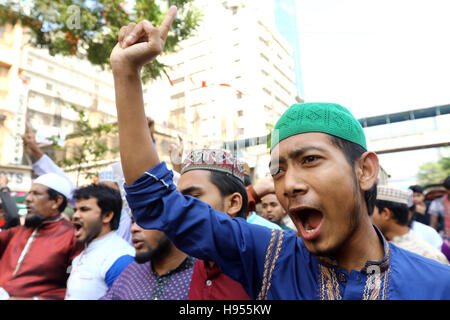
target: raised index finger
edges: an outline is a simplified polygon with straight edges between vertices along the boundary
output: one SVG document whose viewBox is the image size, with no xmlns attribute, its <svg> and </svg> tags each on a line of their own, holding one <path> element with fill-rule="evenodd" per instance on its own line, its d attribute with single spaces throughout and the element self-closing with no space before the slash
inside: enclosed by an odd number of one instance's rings
<svg viewBox="0 0 450 320">
<path fill-rule="evenodd" d="M 168 11 L 166 16 L 160 27 L 160 38 L 164 41 L 166 39 L 172 23 L 176 15 L 177 11 L 177 7 L 175 6 L 171 6 Z"/>
</svg>

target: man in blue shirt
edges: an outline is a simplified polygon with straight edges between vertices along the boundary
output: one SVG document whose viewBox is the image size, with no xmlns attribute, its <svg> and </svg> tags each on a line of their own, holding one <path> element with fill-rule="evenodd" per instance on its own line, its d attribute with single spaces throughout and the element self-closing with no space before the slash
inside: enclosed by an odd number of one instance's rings
<svg viewBox="0 0 450 320">
<path fill-rule="evenodd" d="M 199 200 L 179 193 L 172 181 L 172 174 L 159 159 L 155 149 L 147 147 L 151 138 L 146 127 L 140 76 L 140 68 L 160 55 L 177 8 L 171 7 L 166 18 L 158 29 L 146 21 L 122 27 L 119 33 L 119 42 L 113 50 L 110 59 L 114 77 L 121 149 L 121 158 L 126 184 L 127 198 L 136 221 L 144 228 L 156 228 L 165 232 L 178 248 L 195 257 L 216 262 L 224 273 L 241 283 L 251 298 L 264 299 L 450 299 L 450 271 L 449 267 L 411 253 L 388 243 L 372 224 L 370 218 L 376 196 L 376 183 L 379 167 L 377 154 L 367 151 L 363 128 L 349 111 L 341 106 L 329 103 L 309 103 L 293 105 L 284 113 L 275 126 L 272 138 L 270 169 L 278 199 L 293 221 L 299 232 L 274 230 L 248 223 L 243 219 L 233 219 Z M 135 152 L 137 146 L 147 146 L 139 149 L 139 153 Z"/>
</svg>

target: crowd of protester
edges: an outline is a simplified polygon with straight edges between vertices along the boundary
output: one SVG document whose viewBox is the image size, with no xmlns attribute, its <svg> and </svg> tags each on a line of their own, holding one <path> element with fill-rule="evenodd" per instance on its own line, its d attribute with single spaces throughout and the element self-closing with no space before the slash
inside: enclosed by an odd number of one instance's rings
<svg viewBox="0 0 450 320">
<path fill-rule="evenodd" d="M 115 85 L 121 161 L 103 169 L 95 183 L 77 188 L 63 170 L 39 148 L 32 130 L 28 128 L 22 137 L 25 151 L 30 155 L 35 178 L 25 199 L 27 214 L 22 224 L 5 176 L 0 178 L 0 299 L 153 300 L 355 299 L 450 299 L 450 176 L 443 181 L 440 197 L 427 200 L 423 186 L 415 185 L 405 191 L 378 184 L 378 156 L 367 148 L 362 126 L 345 107 L 332 103 L 309 103 L 293 104 L 276 122 L 270 149 L 271 159 L 267 176 L 253 184 L 248 164 L 227 150 L 209 149 L 190 150 L 183 160 L 183 139 L 171 146 L 171 171 L 159 158 L 155 147 L 154 122 L 145 116 L 139 70 L 160 54 L 177 9 L 172 7 L 159 28 L 144 20 L 121 28 L 117 45 L 110 56 Z M 73 208 L 73 216 L 63 215 L 67 206 Z"/>
</svg>

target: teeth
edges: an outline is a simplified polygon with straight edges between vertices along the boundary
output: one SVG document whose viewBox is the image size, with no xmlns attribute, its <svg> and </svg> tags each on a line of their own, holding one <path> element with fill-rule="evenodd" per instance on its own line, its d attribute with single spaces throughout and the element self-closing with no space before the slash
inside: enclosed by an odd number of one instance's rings
<svg viewBox="0 0 450 320">
<path fill-rule="evenodd" d="M 304 226 L 304 228 L 307 233 L 311 233 L 314 232 L 315 229 L 310 229 L 309 223 L 307 221 Z"/>
</svg>

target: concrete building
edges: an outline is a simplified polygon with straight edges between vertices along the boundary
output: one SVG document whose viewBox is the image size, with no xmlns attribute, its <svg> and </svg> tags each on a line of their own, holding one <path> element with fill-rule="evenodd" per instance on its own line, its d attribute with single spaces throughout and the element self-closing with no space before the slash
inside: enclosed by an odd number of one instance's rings
<svg viewBox="0 0 450 320">
<path fill-rule="evenodd" d="M 195 35 L 182 43 L 176 53 L 161 57 L 161 61 L 169 66 L 168 75 L 170 79 L 164 78 L 147 86 L 145 101 L 148 108 L 147 113 L 169 128 L 176 128 L 182 131 L 186 143 L 185 150 L 202 147 L 221 147 L 224 141 L 233 141 L 267 134 L 281 114 L 292 104 L 296 102 L 297 93 L 291 47 L 287 41 L 282 37 L 275 26 L 273 7 L 265 7 L 266 1 L 240 1 L 198 0 L 195 4 L 203 13 L 202 22 Z M 263 162 L 261 175 L 267 174 L 267 147 L 261 145 L 249 148 L 236 150 L 238 156 L 245 158 L 252 168 Z"/>
<path fill-rule="evenodd" d="M 85 111 L 91 125 L 116 122 L 116 113 L 113 80 L 111 72 L 92 65 L 86 60 L 81 60 L 76 57 L 50 56 L 47 49 L 38 49 L 30 46 L 25 29 L 18 25 L 0 25 L 0 173 L 9 177 L 11 190 L 22 192 L 28 191 L 32 181 L 31 162 L 23 151 L 23 144 L 20 135 L 24 133 L 26 121 L 36 132 L 36 137 L 42 148 L 56 161 L 77 149 L 77 138 L 70 138 L 80 114 L 71 108 L 72 105 Z M 176 140 L 177 133 L 172 130 L 163 128 L 157 123 L 155 127 L 157 143 L 164 161 L 169 161 L 168 145 Z M 99 168 L 120 160 L 118 153 L 108 153 L 107 158 L 97 163 L 83 163 L 83 169 Z M 65 169 L 74 182 L 81 185 L 92 181 L 78 174 L 77 167 Z M 49 137 L 60 134 L 61 144 L 66 146 L 57 152 L 48 147 Z M 118 134 L 106 138 L 110 147 L 118 147 Z"/>
<path fill-rule="evenodd" d="M 47 143 L 50 136 L 59 134 L 62 138 L 73 132 L 75 123 L 78 118 L 78 113 L 71 108 L 72 105 L 87 111 L 93 112 L 92 122 L 98 121 L 111 122 L 115 121 L 114 89 L 111 73 L 103 71 L 84 60 L 80 60 L 75 57 L 50 56 L 47 50 L 34 48 L 29 45 L 26 31 L 19 23 L 14 26 L 8 25 L 0 26 L 0 117 L 1 121 L 0 134 L 0 142 L 2 149 L 0 156 L 0 164 L 12 166 L 30 165 L 29 159 L 23 157 L 22 139 L 20 135 L 24 133 L 26 121 L 34 129 L 39 143 Z"/>
</svg>

